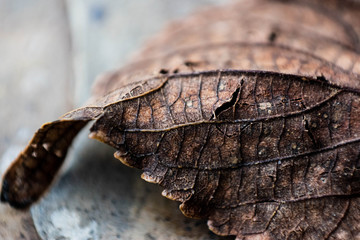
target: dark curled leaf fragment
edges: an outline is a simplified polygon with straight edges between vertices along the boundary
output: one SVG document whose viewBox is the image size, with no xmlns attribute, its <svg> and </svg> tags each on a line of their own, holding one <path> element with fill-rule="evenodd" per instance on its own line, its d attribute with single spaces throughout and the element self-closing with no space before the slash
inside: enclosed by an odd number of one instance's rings
<svg viewBox="0 0 360 240">
<path fill-rule="evenodd" d="M 116 148 L 115 157 L 125 164 L 143 170 L 142 179 L 159 184 L 164 188 L 163 196 L 181 202 L 180 209 L 186 216 L 208 219 L 209 228 L 219 235 L 234 235 L 239 239 L 360 239 L 360 233 L 360 39 L 360 7 L 357 1 L 309 1 L 243 1 L 229 6 L 204 11 L 172 25 L 144 48 L 134 61 L 120 70 L 105 75 L 96 82 L 92 99 L 88 105 L 68 113 L 56 121 L 43 125 L 6 173 L 2 185 L 1 200 L 17 208 L 25 208 L 37 200 L 48 187 L 61 165 L 72 140 L 87 122 L 95 120 L 89 136 Z"/>
</svg>

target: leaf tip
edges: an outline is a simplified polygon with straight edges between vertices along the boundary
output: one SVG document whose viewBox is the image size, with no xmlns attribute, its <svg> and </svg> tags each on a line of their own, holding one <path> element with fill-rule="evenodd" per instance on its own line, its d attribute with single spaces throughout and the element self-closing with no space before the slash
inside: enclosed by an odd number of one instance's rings
<svg viewBox="0 0 360 240">
<path fill-rule="evenodd" d="M 176 200 L 174 197 L 171 193 L 171 191 L 169 191 L 165 189 L 164 189 L 161 194 L 162 196 L 167 198 L 171 200 Z"/>
<path fill-rule="evenodd" d="M 159 183 L 159 179 L 157 178 L 155 178 L 148 173 L 146 172 L 145 172 L 141 174 L 141 178 L 146 181 L 151 183 L 155 183 L 155 184 Z"/>
<path fill-rule="evenodd" d="M 136 162 L 132 161 L 131 157 L 127 154 L 128 153 L 120 150 L 114 153 L 114 157 L 119 160 L 120 160 L 120 162 L 129 167 L 135 168 L 134 167 L 140 168 L 138 167 L 140 166 L 137 166 Z"/>
<path fill-rule="evenodd" d="M 17 196 L 12 193 L 12 190 L 8 181 L 5 176 L 2 183 L 1 194 L 0 199 L 2 203 L 7 203 L 12 207 L 19 210 L 24 210 L 30 207 L 30 205 L 34 202 L 32 199 L 26 198 L 22 198 Z"/>
</svg>

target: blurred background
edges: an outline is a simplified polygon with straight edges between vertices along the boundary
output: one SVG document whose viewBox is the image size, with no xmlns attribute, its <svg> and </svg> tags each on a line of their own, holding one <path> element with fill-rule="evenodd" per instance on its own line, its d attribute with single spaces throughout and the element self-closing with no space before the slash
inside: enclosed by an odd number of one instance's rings
<svg viewBox="0 0 360 240">
<path fill-rule="evenodd" d="M 157 0 L 31 0 L 0 0 L 0 165 L 1 174 L 24 147 L 38 128 L 45 122 L 54 120 L 67 111 L 82 105 L 90 95 L 92 83 L 98 74 L 123 66 L 131 55 L 144 44 L 149 37 L 163 28 L 169 21 L 183 17 L 194 11 L 215 5 L 227 3 L 231 0 L 185 0 L 179 1 Z M 178 204 L 161 197 L 159 188 L 140 179 L 140 172 L 132 169 L 125 168 L 112 157 L 112 150 L 97 143 L 86 142 L 86 130 L 76 142 L 68 157 L 67 164 L 61 175 L 45 198 L 28 212 L 18 212 L 5 205 L 0 204 L 0 239 L 183 239 L 219 239 L 215 235 L 209 232 L 204 221 L 186 219 L 177 208 Z"/>
</svg>

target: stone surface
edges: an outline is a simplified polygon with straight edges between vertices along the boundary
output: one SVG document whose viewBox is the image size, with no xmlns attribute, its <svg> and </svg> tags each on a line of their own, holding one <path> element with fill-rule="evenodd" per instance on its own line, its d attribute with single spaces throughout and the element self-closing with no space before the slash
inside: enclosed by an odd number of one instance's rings
<svg viewBox="0 0 360 240">
<path fill-rule="evenodd" d="M 31 137 L 33 132 L 44 122 L 56 118 L 62 113 L 72 108 L 73 88 L 73 80 L 71 68 L 71 53 L 69 33 L 65 7 L 62 1 L 35 0 L 30 2 L 21 0 L 0 0 L 0 53 L 1 57 L 0 72 L 0 121 L 2 125 L 0 132 L 0 176 L 10 163 L 24 147 Z M 0 205 L 0 239 L 38 239 L 31 217 L 29 212 L 18 212 L 4 205 Z"/>
</svg>

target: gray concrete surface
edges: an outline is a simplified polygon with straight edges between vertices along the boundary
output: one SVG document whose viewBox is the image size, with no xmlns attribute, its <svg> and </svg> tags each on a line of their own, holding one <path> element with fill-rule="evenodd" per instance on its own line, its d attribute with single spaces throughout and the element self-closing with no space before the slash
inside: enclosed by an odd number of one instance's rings
<svg viewBox="0 0 360 240">
<path fill-rule="evenodd" d="M 23 148 L 30 139 L 33 133 L 42 123 L 55 119 L 63 112 L 72 108 L 74 79 L 72 74 L 70 37 L 65 6 L 62 1 L 36 0 L 32 1 L 14 0 L 0 0 L 0 124 L 0 175 Z M 5 205 L 0 205 L 0 239 L 38 239 L 32 220 L 29 212 L 19 212 L 11 209 Z"/>
<path fill-rule="evenodd" d="M 196 1 L 140 0 L 129 1 L 119 0 L 35 0 L 30 2 L 22 0 L 0 0 L 0 108 L 0 120 L 2 125 L 0 132 L 0 168 L 2 173 L 30 139 L 34 131 L 44 122 L 53 120 L 75 106 L 81 106 L 90 94 L 91 84 L 98 74 L 122 66 L 133 52 L 141 46 L 147 38 L 163 28 L 170 20 L 180 18 L 195 10 L 215 4 L 220 4 L 231 0 L 200 0 Z M 161 189 L 140 179 L 140 172 L 123 166 L 112 157 L 112 150 L 97 143 L 88 141 L 84 131 L 70 152 L 66 165 L 53 187 L 43 200 L 31 209 L 32 216 L 27 212 L 17 212 L 4 205 L 0 205 L 0 239 L 37 239 L 39 235 L 43 239 L 217 239 L 221 239 L 208 231 L 205 221 L 186 219 L 178 209 L 178 203 L 165 199 L 160 195 Z"/>
</svg>

